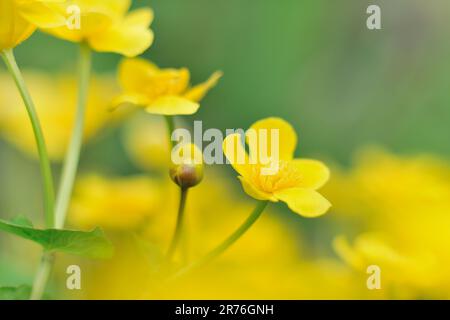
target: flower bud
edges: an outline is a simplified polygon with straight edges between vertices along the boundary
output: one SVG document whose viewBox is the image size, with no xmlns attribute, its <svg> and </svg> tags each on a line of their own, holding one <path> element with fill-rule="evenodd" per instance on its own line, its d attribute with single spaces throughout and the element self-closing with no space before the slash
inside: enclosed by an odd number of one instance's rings
<svg viewBox="0 0 450 320">
<path fill-rule="evenodd" d="M 169 172 L 171 179 L 181 188 L 185 189 L 193 187 L 200 183 L 203 178 L 203 159 L 201 151 L 193 144 L 186 144 L 184 145 L 179 145 L 175 147 L 172 153 L 172 160 L 173 164 L 170 169 Z"/>
<path fill-rule="evenodd" d="M 184 189 L 190 188 L 195 186 L 200 183 L 203 178 L 203 166 L 201 165 L 190 163 L 192 164 L 186 163 L 187 164 L 176 165 L 170 168 L 170 176 L 173 181 L 179 186 Z"/>
</svg>

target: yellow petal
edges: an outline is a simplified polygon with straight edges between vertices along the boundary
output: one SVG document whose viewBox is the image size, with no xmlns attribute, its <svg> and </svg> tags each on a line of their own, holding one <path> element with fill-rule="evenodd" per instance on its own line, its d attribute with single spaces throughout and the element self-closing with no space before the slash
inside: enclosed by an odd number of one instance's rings
<svg viewBox="0 0 450 320">
<path fill-rule="evenodd" d="M 154 37 L 153 32 L 145 26 L 131 24 L 126 21 L 112 26 L 100 32 L 96 33 L 88 38 L 88 42 L 93 49 L 100 52 L 113 52 L 121 54 L 128 57 L 133 57 L 141 54 L 152 45 Z"/>
<path fill-rule="evenodd" d="M 94 11 L 101 12 L 117 19 L 123 17 L 129 9 L 131 5 L 131 0 L 76 0 L 76 4 L 80 6 L 81 10 L 84 12 L 90 11 Z"/>
<path fill-rule="evenodd" d="M 316 190 L 323 186 L 328 180 L 330 176 L 330 172 L 327 166 L 323 163 L 319 161 L 310 159 L 294 159 L 291 163 L 297 168 L 299 172 L 301 177 L 297 187 L 311 189 Z"/>
<path fill-rule="evenodd" d="M 158 67 L 146 60 L 138 58 L 134 58 L 132 59 L 125 59 L 120 63 L 119 70 L 119 81 L 122 88 L 127 92 L 133 92 L 140 93 L 145 92 L 151 77 L 159 71 Z"/>
<path fill-rule="evenodd" d="M 311 218 L 320 216 L 324 214 L 332 206 L 327 199 L 326 199 L 316 191 L 307 189 L 299 188 L 291 188 L 275 192 L 275 197 L 282 201 L 286 202 L 289 208 L 293 211 L 305 217 Z"/>
<path fill-rule="evenodd" d="M 272 147 L 278 152 L 280 160 L 291 160 L 293 157 L 297 142 L 297 136 L 295 131 L 289 123 L 280 118 L 271 117 L 258 121 L 251 126 L 249 130 L 253 130 L 257 135 L 258 142 L 263 136 L 264 132 L 259 130 L 265 130 L 267 139 L 267 152 L 261 154 L 261 150 L 259 155 L 266 155 L 273 158 Z M 259 159 L 257 152 L 259 151 L 256 144 L 249 141 L 249 148 L 252 159 Z M 278 130 L 278 141 L 271 141 L 271 130 Z M 278 142 L 278 147 L 276 144 L 273 147 L 272 143 Z"/>
<path fill-rule="evenodd" d="M 23 2 L 20 6 L 20 14 L 26 19 L 35 25 L 40 28 L 49 28 L 61 26 L 66 26 L 66 21 L 65 12 L 62 6 L 61 6 L 56 3 L 62 3 L 63 1 L 55 1 L 41 1 Z"/>
<path fill-rule="evenodd" d="M 69 41 L 75 42 L 79 42 L 84 41 L 96 35 L 101 34 L 100 35 L 113 25 L 113 20 L 111 16 L 103 12 L 92 11 L 88 12 L 83 12 L 81 16 L 80 23 L 80 29 L 75 26 L 69 28 L 67 25 L 51 28 L 43 28 L 42 30 L 56 37 Z M 75 24 L 75 21 L 70 22 Z"/>
<path fill-rule="evenodd" d="M 0 50 L 7 49 L 15 47 L 25 40 L 30 37 L 33 32 L 35 31 L 36 27 L 23 18 L 19 13 L 18 9 L 16 5 L 15 1 L 8 1 L 0 0 Z"/>
<path fill-rule="evenodd" d="M 213 74 L 207 81 L 194 87 L 189 90 L 188 91 L 185 95 L 186 98 L 192 101 L 196 101 L 197 102 L 203 99 L 210 89 L 214 87 L 218 82 L 221 77 L 222 77 L 223 73 L 218 71 Z"/>
<path fill-rule="evenodd" d="M 242 142 L 240 134 L 234 133 L 236 134 L 231 134 L 226 137 L 223 142 L 223 152 L 226 157 L 232 166 L 241 176 L 246 177 L 249 175 L 250 166 L 248 156 Z"/>
<path fill-rule="evenodd" d="M 154 13 L 152 12 L 154 11 L 149 8 L 143 8 L 132 11 L 124 18 L 124 23 L 129 26 L 139 26 L 148 28 L 151 24 L 154 18 Z"/>
<path fill-rule="evenodd" d="M 246 193 L 253 198 L 259 200 L 269 200 L 275 202 L 279 201 L 274 197 L 274 196 L 270 194 L 257 189 L 249 182 L 248 182 L 244 177 L 240 176 L 238 177 L 241 182 L 243 188 Z"/>
<path fill-rule="evenodd" d="M 148 105 L 150 102 L 147 98 L 146 96 L 137 94 L 122 94 L 115 98 L 111 104 L 113 110 L 124 105 L 131 105 L 143 107 Z"/>
<path fill-rule="evenodd" d="M 350 245 L 347 240 L 345 236 L 341 235 L 335 238 L 332 243 L 334 249 L 339 256 L 348 264 L 354 268 L 358 270 L 364 270 L 366 263 L 365 259 L 354 249 Z"/>
<path fill-rule="evenodd" d="M 149 84 L 148 91 L 151 96 L 157 97 L 163 94 L 168 95 L 182 96 L 189 84 L 190 78 L 190 73 L 188 69 L 184 68 L 178 69 L 169 68 L 167 69 L 163 69 L 157 74 L 153 77 L 151 83 Z"/>
<path fill-rule="evenodd" d="M 171 115 L 187 115 L 196 113 L 200 106 L 200 105 L 187 99 L 181 97 L 173 96 L 165 96 L 158 98 L 149 105 L 146 109 L 147 112 L 152 114 Z"/>
</svg>

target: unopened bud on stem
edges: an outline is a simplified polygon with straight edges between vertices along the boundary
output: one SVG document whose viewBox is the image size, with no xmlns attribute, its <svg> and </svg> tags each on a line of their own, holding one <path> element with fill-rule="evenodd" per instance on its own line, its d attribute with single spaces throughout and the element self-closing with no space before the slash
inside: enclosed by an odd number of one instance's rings
<svg viewBox="0 0 450 320">
<path fill-rule="evenodd" d="M 200 183 L 203 178 L 203 166 L 200 164 L 188 163 L 184 163 L 186 164 L 175 165 L 170 168 L 170 176 L 173 181 L 179 186 L 184 189 L 190 188 L 195 186 Z"/>
<path fill-rule="evenodd" d="M 195 186 L 200 183 L 203 178 L 203 159 L 201 151 L 193 144 L 188 144 L 184 145 L 175 147 L 174 151 L 176 156 L 175 158 L 173 152 L 172 156 L 173 160 L 176 158 L 175 162 L 171 167 L 169 172 L 171 178 L 179 187 L 183 189 L 187 189 Z"/>
</svg>

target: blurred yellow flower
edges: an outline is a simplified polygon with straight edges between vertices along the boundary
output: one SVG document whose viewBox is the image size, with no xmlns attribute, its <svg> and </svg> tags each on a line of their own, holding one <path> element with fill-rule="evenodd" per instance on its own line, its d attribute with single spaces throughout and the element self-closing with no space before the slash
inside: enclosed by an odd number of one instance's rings
<svg viewBox="0 0 450 320">
<path fill-rule="evenodd" d="M 173 214 L 178 196 L 177 186 L 167 180 L 158 182 L 158 187 L 164 196 L 158 198 L 158 203 L 141 228 L 139 238 L 130 234 L 109 235 L 115 241 L 116 255 L 111 261 L 81 264 L 86 282 L 79 298 L 89 299 L 288 299 L 359 298 L 363 293 L 351 272 L 335 261 L 322 259 L 312 260 L 307 256 L 308 244 L 303 242 L 299 233 L 288 228 L 287 223 L 276 214 L 263 215 L 256 225 L 241 238 L 239 245 L 234 246 L 212 263 L 176 281 L 162 285 L 158 270 L 171 234 L 175 218 Z M 253 204 L 245 197 L 232 193 L 226 179 L 215 168 L 206 168 L 205 182 L 190 191 L 190 196 L 186 209 L 186 222 L 187 236 L 184 240 L 179 254 L 189 261 L 202 256 L 213 248 L 235 229 L 247 215 Z M 145 187 L 126 185 L 126 179 L 104 179 L 105 183 L 117 182 L 122 184 L 122 190 L 128 187 L 131 193 L 145 194 Z M 89 197 L 90 205 L 95 208 L 98 198 Z M 71 262 L 80 265 L 80 260 Z M 223 201 L 225 193 L 228 201 Z"/>
<path fill-rule="evenodd" d="M 226 156 L 236 171 L 240 174 L 239 178 L 246 193 L 255 199 L 276 202 L 280 200 L 286 203 L 292 211 L 306 217 L 316 217 L 325 213 L 331 205 L 325 198 L 316 191 L 325 184 L 329 177 L 329 170 L 321 161 L 306 159 L 293 159 L 297 138 L 295 131 L 289 123 L 279 118 L 267 118 L 254 123 L 250 128 L 259 135 L 260 130 L 279 130 L 279 144 L 278 170 L 274 175 L 263 174 L 261 170 L 265 167 L 255 155 L 258 149 L 256 143 L 249 143 L 250 160 L 241 142 L 240 134 L 231 134 L 224 139 L 223 148 Z M 240 154 L 245 154 L 245 160 L 242 165 L 235 157 Z M 277 143 L 269 140 L 267 150 L 272 150 L 270 143 Z"/>
<path fill-rule="evenodd" d="M 26 72 L 25 77 L 35 101 L 37 111 L 39 114 L 49 154 L 52 159 L 58 161 L 62 159 L 65 153 L 71 134 L 75 112 L 74 108 L 76 101 L 77 88 L 75 79 L 68 75 L 53 76 L 32 72 Z M 0 74 L 0 133 L 9 141 L 28 154 L 37 155 L 34 137 L 22 100 L 14 87 L 14 83 L 8 76 Z M 113 121 L 121 118 L 122 114 L 114 114 L 109 111 L 111 97 L 115 91 L 114 81 L 110 77 L 98 76 L 91 80 L 91 88 L 88 101 L 84 139 L 86 140 L 92 137 L 102 128 Z"/>
<path fill-rule="evenodd" d="M 348 228 L 350 221 L 357 228 L 351 232 L 361 234 L 355 241 L 353 248 L 341 238 L 334 243 L 340 256 L 355 269 L 361 271 L 361 266 L 368 263 L 380 264 L 388 281 L 412 298 L 425 297 L 449 298 L 450 288 L 450 275 L 446 268 L 440 267 L 450 265 L 450 231 L 450 166 L 447 162 L 430 155 L 408 156 L 399 156 L 380 149 L 370 148 L 358 153 L 353 167 L 349 170 L 340 170 L 340 175 L 334 175 L 330 182 L 324 190 L 324 194 L 334 203 L 334 219 L 342 220 Z"/>
<path fill-rule="evenodd" d="M 166 173 L 170 164 L 170 147 L 167 142 L 166 123 L 162 117 L 143 114 L 141 113 L 135 113 L 126 123 L 123 132 L 123 143 L 128 155 L 135 165 L 142 169 L 150 171 L 157 170 Z"/>
<path fill-rule="evenodd" d="M 55 2 L 62 2 L 65 0 L 0 0 L 0 50 L 10 49 L 15 47 L 32 35 L 37 27 L 46 28 L 60 26 L 66 22 L 63 14 L 58 9 Z"/>
<path fill-rule="evenodd" d="M 155 182 L 150 178 L 143 176 L 138 176 L 114 178 L 108 178 L 95 175 L 89 175 L 82 178 L 77 181 L 73 199 L 70 208 L 70 212 L 69 221 L 76 226 L 87 229 L 97 226 L 101 226 L 107 229 L 122 230 L 128 230 L 142 227 L 149 216 L 155 213 L 155 209 L 160 199 L 161 193 Z"/>
<path fill-rule="evenodd" d="M 190 79 L 190 74 L 188 70 L 184 68 L 180 69 L 160 69 L 155 65 L 145 60 L 136 58 L 134 59 L 125 59 L 121 64 L 119 68 L 119 81 L 124 93 L 116 99 L 116 105 L 127 104 L 135 105 L 144 108 L 148 113 L 164 115 L 181 115 L 192 114 L 196 112 L 200 106 L 198 102 L 202 99 L 211 88 L 215 86 L 222 75 L 222 72 L 216 72 L 204 83 L 193 87 L 189 87 Z"/>
<path fill-rule="evenodd" d="M 359 235 L 355 240 L 353 248 L 344 236 L 335 237 L 333 244 L 336 251 L 342 259 L 355 269 L 361 272 L 366 273 L 367 268 L 372 265 L 378 266 L 382 272 L 383 286 L 389 290 L 393 285 L 403 285 L 414 286 L 417 288 L 430 287 L 436 283 L 436 274 L 432 271 L 436 266 L 432 256 L 420 253 L 418 248 L 412 252 L 406 254 L 396 251 L 381 234 L 373 234 L 367 233 Z"/>
<path fill-rule="evenodd" d="M 69 0 L 59 6 L 67 15 L 69 20 L 73 16 L 70 26 L 66 25 L 53 28 L 45 28 L 44 31 L 62 39 L 74 42 L 87 42 L 92 49 L 101 52 L 115 52 L 129 57 L 133 57 L 142 53 L 149 48 L 153 41 L 154 36 L 152 31 L 149 28 L 153 18 L 153 11 L 149 8 L 143 8 L 127 13 L 131 5 L 131 0 Z M 71 9 L 76 8 L 79 12 Z"/>
</svg>

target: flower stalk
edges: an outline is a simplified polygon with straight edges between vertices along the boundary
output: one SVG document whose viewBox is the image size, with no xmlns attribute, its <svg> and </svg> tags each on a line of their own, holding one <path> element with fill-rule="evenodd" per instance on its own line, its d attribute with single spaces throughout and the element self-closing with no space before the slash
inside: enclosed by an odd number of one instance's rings
<svg viewBox="0 0 450 320">
<path fill-rule="evenodd" d="M 168 138 L 170 149 L 171 150 L 172 150 L 174 146 L 174 142 L 172 140 L 172 134 L 175 129 L 174 119 L 173 116 L 166 115 L 165 117 L 167 128 Z"/>
<path fill-rule="evenodd" d="M 176 226 L 174 234 L 172 239 L 166 256 L 166 260 L 169 261 L 171 260 L 178 246 L 183 232 L 184 214 L 186 203 L 188 192 L 188 188 L 180 188 L 180 195 L 179 206 L 178 210 Z"/>
<path fill-rule="evenodd" d="M 218 257 L 228 249 L 246 233 L 250 228 L 256 222 L 263 212 L 268 205 L 268 201 L 260 201 L 256 207 L 245 221 L 239 228 L 217 247 L 201 258 L 191 263 L 177 271 L 170 279 L 173 280 L 182 276 L 189 272 L 198 268 L 208 263 Z"/>
<path fill-rule="evenodd" d="M 52 265 L 53 267 L 54 256 L 52 253 L 44 252 L 42 255 L 40 263 L 36 274 L 31 293 L 30 300 L 40 300 L 43 296 L 51 273 Z"/>
<path fill-rule="evenodd" d="M 91 50 L 87 44 L 81 42 L 80 46 L 79 81 L 78 86 L 79 90 L 75 122 L 70 143 L 68 149 L 64 163 L 62 173 L 59 190 L 58 191 L 55 210 L 55 227 L 59 229 L 64 227 L 67 212 L 77 172 L 82 144 L 85 118 L 86 108 L 88 97 L 88 91 L 92 60 L 91 54 Z"/>
<path fill-rule="evenodd" d="M 84 126 L 84 121 L 88 90 L 91 67 L 91 49 L 85 44 L 80 44 L 80 51 L 79 74 L 79 90 L 75 124 L 63 168 L 61 180 L 56 202 L 54 219 L 51 226 L 61 230 L 64 227 L 66 215 L 70 200 L 78 166 L 79 158 L 82 142 Z M 44 252 L 42 256 L 41 261 L 36 274 L 30 299 L 33 300 L 41 300 L 50 276 L 54 258 L 52 254 Z"/>
<path fill-rule="evenodd" d="M 9 72 L 13 78 L 16 85 L 19 91 L 26 108 L 32 127 L 37 147 L 41 173 L 43 181 L 44 207 L 46 227 L 51 228 L 54 224 L 54 190 L 51 166 L 47 150 L 43 133 L 35 106 L 24 80 L 21 72 L 18 66 L 12 49 L 9 49 L 1 51 L 1 55 Z"/>
</svg>

